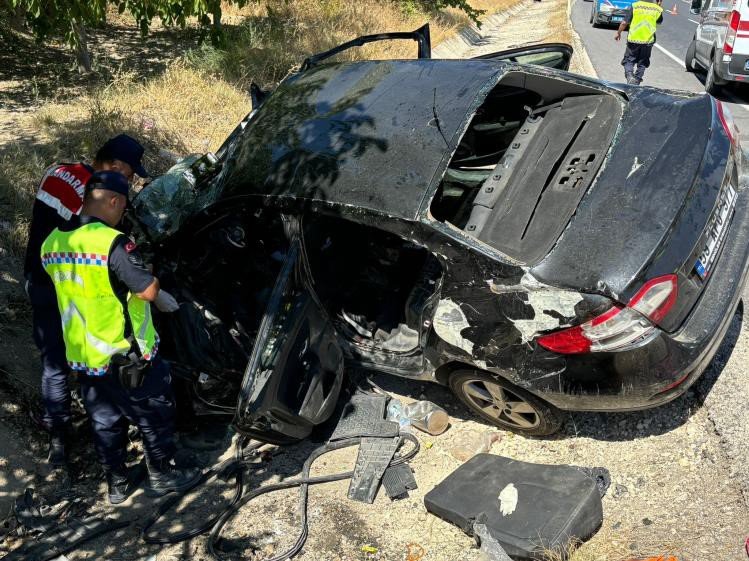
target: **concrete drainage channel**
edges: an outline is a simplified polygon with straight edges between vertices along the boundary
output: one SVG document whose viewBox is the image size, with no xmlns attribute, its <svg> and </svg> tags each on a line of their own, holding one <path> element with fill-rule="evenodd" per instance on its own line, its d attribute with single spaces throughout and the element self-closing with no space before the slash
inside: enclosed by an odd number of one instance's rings
<svg viewBox="0 0 749 561">
<path fill-rule="evenodd" d="M 580 74 L 595 77 L 596 73 L 577 33 L 572 29 L 567 16 L 560 17 L 562 8 L 569 14 L 569 3 L 564 0 L 523 0 L 508 9 L 485 18 L 480 29 L 473 25 L 469 25 L 454 36 L 433 48 L 432 53 L 433 58 L 469 58 L 502 50 L 541 43 L 549 42 L 549 30 L 557 29 L 561 26 L 567 27 L 570 42 L 575 52 L 571 62 L 571 71 Z M 558 17 L 563 21 L 553 21 Z"/>
</svg>

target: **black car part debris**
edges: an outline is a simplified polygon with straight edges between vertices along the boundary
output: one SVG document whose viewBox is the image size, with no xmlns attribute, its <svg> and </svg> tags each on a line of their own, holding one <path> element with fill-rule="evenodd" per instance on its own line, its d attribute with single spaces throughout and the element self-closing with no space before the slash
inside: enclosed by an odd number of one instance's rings
<svg viewBox="0 0 749 561">
<path fill-rule="evenodd" d="M 391 466 L 386 469 L 383 476 L 382 481 L 386 493 L 391 500 L 394 500 L 408 497 L 408 491 L 417 489 L 417 485 L 412 471 L 409 465 L 405 464 L 401 464 L 396 466 Z"/>
<path fill-rule="evenodd" d="M 411 39 L 418 42 L 418 59 L 427 59 L 431 58 L 431 44 L 429 24 L 426 24 L 421 27 L 411 32 L 394 32 L 368 35 L 359 37 L 326 51 L 310 56 L 303 61 L 300 71 L 303 72 L 322 60 L 329 58 L 343 51 L 353 47 L 360 46 L 377 41 L 404 39 Z"/>
<path fill-rule="evenodd" d="M 570 544 L 587 540 L 597 531 L 603 520 L 601 493 L 595 477 L 590 477 L 574 466 L 533 464 L 489 454 L 479 454 L 464 464 L 426 495 L 424 501 L 428 512 L 455 524 L 470 535 L 476 535 L 475 524 L 484 524 L 490 536 L 515 560 L 528 561 L 541 558 L 545 552 L 554 551 L 566 559 Z"/>
<path fill-rule="evenodd" d="M 384 419 L 388 398 L 384 396 L 372 396 L 355 393 L 344 407 L 337 425 L 329 440 L 334 441 L 348 438 L 373 436 L 382 437 L 393 437 L 398 435 L 399 429 L 398 424 Z"/>
<path fill-rule="evenodd" d="M 399 443 L 399 438 L 362 437 L 352 478 L 349 486 L 348 497 L 354 500 L 371 504 L 374 500 L 385 472 L 391 462 Z"/>
<path fill-rule="evenodd" d="M 301 532 L 293 546 L 288 551 L 263 561 L 283 561 L 292 557 L 300 551 L 306 541 L 308 533 L 307 520 L 307 501 L 309 485 L 344 480 L 353 477 L 353 471 L 324 476 L 308 477 L 312 463 L 325 453 L 360 444 L 361 438 L 353 438 L 326 444 L 318 448 L 313 452 L 305 463 L 302 472 L 302 477 L 262 487 L 246 494 L 234 505 L 225 510 L 210 532 L 207 547 L 209 552 L 215 559 L 220 559 L 216 549 L 216 545 L 225 524 L 237 513 L 240 508 L 253 499 L 268 492 L 295 487 L 300 487 L 299 500 L 299 508 L 301 516 Z M 413 449 L 399 457 L 394 458 L 390 465 L 400 465 L 412 459 L 419 450 L 418 440 L 411 434 L 405 433 L 400 436 L 400 446 L 407 440 L 414 445 Z"/>
<path fill-rule="evenodd" d="M 183 495 L 174 495 L 160 505 L 158 509 L 144 524 L 141 535 L 145 542 L 159 544 L 178 543 L 210 531 L 207 547 L 210 554 L 217 559 L 221 558 L 218 546 L 221 534 L 225 525 L 244 505 L 261 495 L 278 490 L 299 487 L 300 534 L 290 549 L 265 561 L 281 561 L 291 558 L 301 550 L 308 536 L 307 513 L 308 485 L 344 480 L 354 477 L 356 470 L 342 473 L 315 477 L 309 477 L 312 464 L 321 456 L 332 451 L 358 445 L 368 446 L 365 440 L 389 442 L 392 450 L 378 475 L 369 476 L 367 488 L 376 492 L 383 472 L 403 466 L 419 452 L 419 442 L 412 434 L 404 433 L 397 437 L 390 436 L 393 424 L 397 428 L 397 424 L 384 421 L 368 426 L 361 420 L 366 416 L 379 414 L 380 420 L 384 415 L 387 397 L 355 395 L 351 400 L 355 405 L 343 409 L 337 432 L 348 436 L 331 441 L 313 451 L 304 464 L 301 477 L 262 487 L 245 493 L 244 484 L 244 471 L 253 457 L 246 454 L 247 439 L 237 440 L 234 458 L 223 463 L 205 473 L 200 483 L 204 483 L 213 477 L 235 477 L 235 493 L 228 506 L 222 511 L 199 526 L 179 533 L 163 536 L 151 531 L 154 524 L 176 505 Z M 394 453 L 407 441 L 414 445 L 406 454 L 394 457 Z M 401 474 L 403 484 L 408 490 L 416 487 L 412 477 Z M 261 444 L 255 443 L 251 452 Z M 363 457 L 367 459 L 366 450 Z"/>
</svg>

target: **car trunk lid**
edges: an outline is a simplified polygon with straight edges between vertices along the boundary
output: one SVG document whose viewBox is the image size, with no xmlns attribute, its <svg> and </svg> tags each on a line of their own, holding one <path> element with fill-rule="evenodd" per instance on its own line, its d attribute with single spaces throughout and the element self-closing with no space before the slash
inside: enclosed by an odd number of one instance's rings
<svg viewBox="0 0 749 561">
<path fill-rule="evenodd" d="M 715 136 L 716 125 L 710 96 L 681 97 L 661 91 L 642 89 L 634 94 L 622 121 L 618 139 L 611 151 L 608 161 L 590 190 L 582 199 L 566 229 L 551 252 L 530 271 L 542 282 L 608 296 L 625 304 L 643 282 L 658 275 L 678 273 L 680 294 L 678 304 L 664 325 L 668 328 L 675 328 L 695 303 L 702 289 L 685 291 L 683 280 L 692 275 L 695 265 L 694 256 L 698 250 L 710 217 L 714 213 L 726 170 L 729 142 L 722 130 Z"/>
</svg>

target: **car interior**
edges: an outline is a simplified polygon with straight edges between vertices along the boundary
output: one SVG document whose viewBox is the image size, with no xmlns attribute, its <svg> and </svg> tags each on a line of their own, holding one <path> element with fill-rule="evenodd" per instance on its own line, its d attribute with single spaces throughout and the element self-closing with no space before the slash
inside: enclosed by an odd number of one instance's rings
<svg viewBox="0 0 749 561">
<path fill-rule="evenodd" d="M 354 223 L 341 218 L 316 215 L 305 229 L 305 244 L 316 292 L 332 318 L 339 333 L 362 349 L 380 350 L 404 354 L 418 348 L 424 311 L 431 296 L 435 294 L 442 272 L 441 266 L 435 257 L 424 248 L 390 233 L 372 227 Z"/>
<path fill-rule="evenodd" d="M 492 90 L 476 112 L 451 161 L 430 207 L 431 215 L 438 220 L 450 223 L 476 238 L 523 262 L 534 262 L 547 253 L 563 229 L 583 195 L 594 179 L 610 144 L 621 114 L 621 103 L 613 96 L 595 88 L 534 74 L 511 72 Z"/>
<path fill-rule="evenodd" d="M 236 404 L 237 389 L 242 379 L 267 302 L 286 254 L 288 243 L 279 212 L 256 211 L 234 212 L 212 220 L 206 225 L 189 231 L 186 239 L 175 240 L 176 251 L 168 263 L 162 263 L 157 274 L 163 286 L 175 295 L 182 304 L 177 312 L 160 316 L 157 328 L 162 335 L 161 352 L 176 363 L 191 368 L 190 379 L 201 373 L 200 383 L 195 386 L 197 396 L 209 396 L 210 406 L 218 404 L 233 408 Z"/>
<path fill-rule="evenodd" d="M 283 220 L 277 210 L 258 209 L 231 213 L 190 232 L 189 239 L 177 243 L 178 253 L 158 273 L 163 284 L 183 303 L 177 313 L 161 316 L 158 328 L 162 336 L 162 352 L 168 358 L 190 370 L 184 377 L 200 381 L 194 385 L 194 393 L 210 408 L 233 406 L 266 307 L 289 247 Z M 303 223 L 304 257 L 302 262 L 314 282 L 314 291 L 346 344 L 356 345 L 360 352 L 412 353 L 418 350 L 426 306 L 438 288 L 443 270 L 436 258 L 424 248 L 384 231 L 336 217 L 315 214 L 314 219 Z"/>
</svg>

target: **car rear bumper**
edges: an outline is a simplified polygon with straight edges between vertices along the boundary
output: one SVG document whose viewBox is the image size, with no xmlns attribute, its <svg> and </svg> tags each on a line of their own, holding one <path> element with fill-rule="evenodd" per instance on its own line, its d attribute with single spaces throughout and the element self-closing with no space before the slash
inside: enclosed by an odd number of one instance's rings
<svg viewBox="0 0 749 561">
<path fill-rule="evenodd" d="M 730 60 L 724 60 L 724 56 L 722 50 L 718 50 L 715 56 L 715 60 L 717 61 L 716 72 L 721 81 L 744 82 L 749 82 L 749 70 L 746 65 L 749 63 L 749 55 L 734 53 L 728 56 Z"/>
<path fill-rule="evenodd" d="M 743 177 L 740 182 L 734 215 L 719 258 L 699 300 L 677 332 L 672 333 L 660 332 L 639 347 L 622 352 L 598 353 L 562 357 L 538 348 L 534 353 L 533 362 L 539 372 L 521 385 L 562 410 L 613 411 L 647 409 L 667 402 L 683 394 L 699 377 L 711 361 L 722 342 L 737 308 L 749 270 L 749 181 Z M 543 374 L 542 370 L 552 371 L 555 375 Z"/>
<path fill-rule="evenodd" d="M 619 10 L 617 11 L 607 13 L 599 12 L 596 15 L 595 22 L 599 24 L 606 25 L 619 25 L 623 21 L 626 16 L 626 10 Z"/>
</svg>

